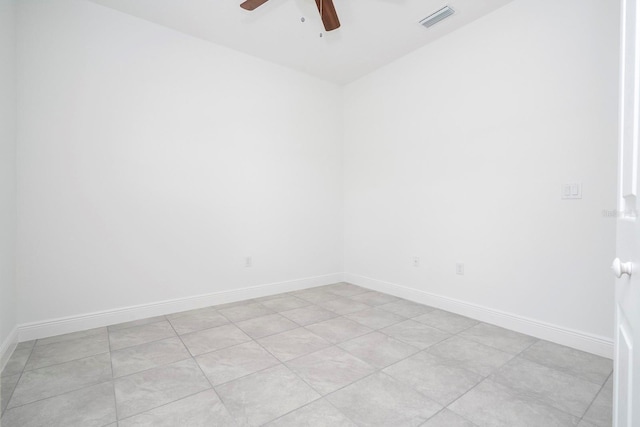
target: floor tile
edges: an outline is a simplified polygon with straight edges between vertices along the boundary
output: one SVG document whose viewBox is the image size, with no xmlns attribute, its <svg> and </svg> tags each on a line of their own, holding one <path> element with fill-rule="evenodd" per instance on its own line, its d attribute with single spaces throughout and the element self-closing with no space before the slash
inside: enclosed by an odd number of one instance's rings
<svg viewBox="0 0 640 427">
<path fill-rule="evenodd" d="M 546 404 L 581 418 L 600 389 L 600 386 L 579 378 L 522 358 L 515 358 L 490 377 L 493 381 L 518 392 L 534 398 Z"/>
<path fill-rule="evenodd" d="M 418 352 L 419 349 L 408 344 L 399 341 L 379 332 L 374 332 L 339 344 L 339 347 L 377 368 L 383 368 L 409 356 Z"/>
<path fill-rule="evenodd" d="M 535 338 L 495 326 L 484 323 L 480 323 L 458 334 L 461 337 L 484 344 L 515 355 L 521 352 L 529 347 L 537 341 Z"/>
<path fill-rule="evenodd" d="M 586 380 L 602 385 L 613 370 L 613 361 L 609 359 L 601 357 L 560 345 L 542 340 L 537 342 L 523 352 L 521 356 L 527 359 L 564 372 L 575 375 Z"/>
<path fill-rule="evenodd" d="M 477 324 L 478 324 L 478 321 L 462 316 L 442 310 L 434 310 L 430 312 L 414 318 L 412 319 L 419 322 L 444 331 L 452 334 L 456 334 Z"/>
<path fill-rule="evenodd" d="M 272 299 L 262 302 L 264 306 L 274 311 L 279 312 L 286 311 L 310 305 L 311 303 L 303 299 L 298 298 L 294 296 L 284 296 L 284 297 Z"/>
<path fill-rule="evenodd" d="M 15 374 L 17 375 L 2 377 L 0 379 L 0 413 L 1 415 L 4 411 L 15 388 L 20 377 L 20 374 Z"/>
<path fill-rule="evenodd" d="M 108 331 L 115 331 L 132 327 L 139 326 L 160 322 L 166 320 L 166 316 L 158 316 L 136 320 L 130 321 L 108 326 Z"/>
<path fill-rule="evenodd" d="M 219 312 L 228 319 L 233 322 L 238 322 L 275 313 L 274 311 L 259 303 L 251 303 L 253 304 L 240 305 L 232 307 L 219 309 Z"/>
<path fill-rule="evenodd" d="M 250 299 L 248 300 L 242 300 L 228 303 L 220 304 L 210 307 L 208 308 L 212 308 L 218 310 L 235 307 L 242 306 L 251 305 L 259 302 L 254 299 Z"/>
<path fill-rule="evenodd" d="M 352 296 L 349 298 L 355 301 L 366 304 L 370 306 L 376 306 L 393 302 L 399 301 L 400 299 L 391 295 L 386 294 L 374 291 L 369 291 L 363 293 Z"/>
<path fill-rule="evenodd" d="M 279 314 L 274 314 L 238 322 L 236 325 L 252 338 L 256 339 L 275 334 L 289 330 L 298 328 L 299 325 L 283 316 Z"/>
<path fill-rule="evenodd" d="M 263 303 L 263 302 L 287 297 L 292 296 L 294 296 L 291 291 L 287 293 L 283 293 L 267 295 L 262 297 L 255 298 L 254 297 L 253 302 L 259 303 Z"/>
<path fill-rule="evenodd" d="M 114 380 L 116 401 L 119 419 L 126 418 L 177 400 L 205 390 L 211 387 L 199 367 L 193 359 L 188 359 L 182 361 L 148 370 Z"/>
<path fill-rule="evenodd" d="M 434 310 L 434 308 L 406 300 L 401 300 L 395 302 L 384 304 L 377 307 L 379 308 L 400 315 L 407 318 L 410 318 L 418 316 Z"/>
<path fill-rule="evenodd" d="M 344 282 L 341 282 L 327 287 L 326 290 L 331 293 L 345 297 L 353 296 L 364 293 L 369 291 L 368 289 L 360 287 L 359 286 Z"/>
<path fill-rule="evenodd" d="M 181 336 L 184 343 L 190 352 L 194 356 L 213 351 L 240 344 L 251 340 L 251 338 L 234 325 L 231 324 L 192 333 Z"/>
<path fill-rule="evenodd" d="M 369 309 L 345 315 L 344 317 L 348 318 L 372 329 L 380 329 L 406 320 L 406 318 L 391 312 L 375 308 Z"/>
<path fill-rule="evenodd" d="M 258 340 L 258 342 L 281 361 L 287 361 L 295 358 L 330 346 L 329 342 L 317 335 L 303 328 L 299 328 L 278 334 L 269 336 Z"/>
<path fill-rule="evenodd" d="M 229 323 L 228 319 L 215 311 L 207 311 L 194 314 L 182 316 L 177 318 L 174 318 L 169 320 L 176 332 L 180 335 L 224 325 Z"/>
<path fill-rule="evenodd" d="M 113 377 L 120 377 L 186 359 L 192 357 L 178 337 L 176 337 L 166 339 L 114 351 L 111 353 L 113 372 Z"/>
<path fill-rule="evenodd" d="M 101 427 L 116 420 L 116 414 L 113 390 L 113 385 L 110 381 L 104 383 L 53 397 L 8 410 L 2 420 L 2 427 L 41 427 L 45 426 L 84 427 Z"/>
<path fill-rule="evenodd" d="M 579 419 L 555 408 L 545 405 L 537 400 L 529 398 L 525 395 L 519 395 L 506 387 L 489 380 L 485 380 L 459 399 L 451 404 L 448 408 L 479 426 L 506 427 L 559 427 L 576 426 Z"/>
<path fill-rule="evenodd" d="M 456 336 L 454 336 L 427 349 L 427 352 L 448 360 L 450 364 L 461 367 L 484 376 L 487 376 L 494 372 L 514 357 L 513 355 L 485 345 Z"/>
<path fill-rule="evenodd" d="M 308 288 L 308 289 L 316 291 L 320 291 L 327 292 L 338 285 L 343 284 L 348 282 L 337 282 L 330 284 L 317 286 L 312 288 Z"/>
<path fill-rule="evenodd" d="M 320 399 L 275 420 L 265 425 L 265 427 L 298 427 L 302 426 L 309 427 L 358 427 L 332 405 L 324 399 Z"/>
<path fill-rule="evenodd" d="M 304 326 L 315 323 L 339 316 L 331 311 L 322 308 L 318 306 L 312 305 L 313 306 L 304 307 L 297 309 L 281 312 L 282 315 L 301 326 Z"/>
<path fill-rule="evenodd" d="M 480 382 L 484 377 L 480 375 L 449 364 L 444 360 L 425 352 L 421 352 L 386 368 L 382 371 L 400 382 L 413 388 L 441 405 L 446 406 Z"/>
<path fill-rule="evenodd" d="M 206 427 L 210 426 L 223 427 L 233 427 L 237 426 L 234 420 L 220 400 L 214 390 L 210 389 L 159 407 L 124 420 L 119 421 L 119 427 Z"/>
<path fill-rule="evenodd" d="M 44 345 L 83 338 L 98 334 L 107 334 L 107 327 L 101 327 L 92 329 L 75 332 L 36 340 L 35 345 L 36 346 Z"/>
<path fill-rule="evenodd" d="M 34 347 L 28 362 L 25 367 L 25 370 L 30 370 L 62 363 L 104 353 L 109 351 L 109 342 L 107 334 L 97 334 L 86 337 L 43 345 Z"/>
<path fill-rule="evenodd" d="M 398 340 L 406 343 L 418 348 L 423 349 L 427 348 L 450 337 L 450 334 L 415 321 L 411 320 L 406 320 L 383 329 L 379 332 L 389 335 Z"/>
<path fill-rule="evenodd" d="M 111 366 L 109 352 L 99 355 L 29 371 L 23 373 L 15 389 L 8 408 L 19 406 L 39 400 L 111 380 Z"/>
<path fill-rule="evenodd" d="M 340 298 L 342 296 L 331 293 L 325 291 L 315 290 L 307 290 L 292 292 L 291 295 L 292 295 L 305 300 L 311 303 L 315 304 L 333 299 Z"/>
<path fill-rule="evenodd" d="M 260 345 L 253 341 L 246 343 L 209 353 L 196 357 L 196 360 L 211 383 L 215 386 L 279 364 L 280 362 Z"/>
<path fill-rule="evenodd" d="M 362 426 L 392 426 L 396 427 L 413 426 L 418 426 L 439 411 L 442 407 L 409 387 L 402 384 L 381 372 L 367 377 L 336 392 L 327 396 L 327 399 L 350 419 Z"/>
<path fill-rule="evenodd" d="M 341 388 L 374 372 L 375 368 L 359 359 L 347 352 L 337 347 L 330 347 L 287 362 L 287 366 L 296 373 L 309 385 L 322 395 L 325 395 Z"/>
<path fill-rule="evenodd" d="M 109 338 L 112 351 L 172 337 L 176 335 L 174 330 L 168 321 L 162 321 L 160 322 L 128 328 L 109 332 Z"/>
<path fill-rule="evenodd" d="M 310 330 L 320 336 L 332 343 L 339 343 L 371 332 L 373 330 L 369 328 L 351 320 L 343 317 L 338 317 L 307 326 L 306 329 Z"/>
<path fill-rule="evenodd" d="M 28 341 L 17 343 L 16 350 L 31 349 L 35 346 L 36 340 L 32 340 Z"/>
<path fill-rule="evenodd" d="M 241 426 L 258 426 L 275 419 L 319 398 L 318 394 L 282 364 L 224 384 L 215 388 L 224 404 Z"/>
<path fill-rule="evenodd" d="M 223 308 L 227 306 L 226 304 L 221 306 L 208 306 L 195 309 L 178 312 L 169 314 L 165 316 L 167 320 L 171 320 L 176 319 L 180 317 L 196 315 L 210 313 L 212 312 L 217 313 L 219 308 Z M 233 306 L 238 305 L 247 304 L 250 302 L 244 301 L 243 302 L 235 303 L 230 304 L 229 306 Z"/>
<path fill-rule="evenodd" d="M 613 400 L 613 374 L 607 381 L 589 408 L 584 416 L 584 420 L 589 422 L 598 427 L 610 427 L 613 422 L 612 404 Z"/>
<path fill-rule="evenodd" d="M 535 426 L 611 427 L 612 409 L 612 361 L 454 314 L 343 282 L 334 284 L 118 324 L 19 344 L 0 380 L 0 407 L 3 426 L 52 425 L 118 427 L 115 417 L 120 417 L 120 427 L 190 425 L 249 426 L 253 425 L 286 426 L 387 426 L 420 425 L 428 427 Z"/>
<path fill-rule="evenodd" d="M 433 417 L 431 418 L 424 424 L 420 427 L 476 427 L 476 425 L 455 413 L 447 409 L 443 409 L 443 410 Z"/>
<path fill-rule="evenodd" d="M 31 353 L 33 349 L 29 348 L 22 348 L 20 349 L 16 348 L 7 362 L 2 372 L 1 377 L 10 376 L 19 374 L 23 371 Z"/>
<path fill-rule="evenodd" d="M 338 298 L 316 304 L 321 307 L 334 312 L 340 315 L 343 315 L 360 311 L 365 310 L 371 308 L 369 305 L 355 301 L 349 298 Z"/>
</svg>

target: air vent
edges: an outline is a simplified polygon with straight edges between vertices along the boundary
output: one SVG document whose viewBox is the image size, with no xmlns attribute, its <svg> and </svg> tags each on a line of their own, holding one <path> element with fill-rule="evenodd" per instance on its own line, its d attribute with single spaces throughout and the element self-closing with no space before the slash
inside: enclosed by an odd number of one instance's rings
<svg viewBox="0 0 640 427">
<path fill-rule="evenodd" d="M 427 17 L 418 22 L 425 27 L 428 28 L 434 25 L 450 16 L 456 12 L 450 7 L 446 6 L 441 9 Z"/>
</svg>

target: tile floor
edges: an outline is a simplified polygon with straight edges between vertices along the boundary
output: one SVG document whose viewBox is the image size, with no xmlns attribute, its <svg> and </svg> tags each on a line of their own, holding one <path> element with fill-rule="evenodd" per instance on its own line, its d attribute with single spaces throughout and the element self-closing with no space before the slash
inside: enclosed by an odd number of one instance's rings
<svg viewBox="0 0 640 427">
<path fill-rule="evenodd" d="M 2 427 L 50 426 L 119 426 L 390 426 L 461 427 L 484 426 L 559 426 L 602 427 L 611 425 L 612 361 L 347 283 L 341 283 L 269 297 L 168 315 L 19 344 L 0 377 Z"/>
</svg>

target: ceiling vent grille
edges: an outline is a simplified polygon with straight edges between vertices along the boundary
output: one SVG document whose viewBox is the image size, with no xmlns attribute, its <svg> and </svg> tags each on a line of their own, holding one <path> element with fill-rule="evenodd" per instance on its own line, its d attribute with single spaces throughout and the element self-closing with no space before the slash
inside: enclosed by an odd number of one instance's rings
<svg viewBox="0 0 640 427">
<path fill-rule="evenodd" d="M 429 16 L 419 21 L 420 24 L 427 28 L 431 27 L 441 21 L 454 14 L 455 12 L 450 6 L 446 6 L 441 9 L 437 11 Z"/>
</svg>

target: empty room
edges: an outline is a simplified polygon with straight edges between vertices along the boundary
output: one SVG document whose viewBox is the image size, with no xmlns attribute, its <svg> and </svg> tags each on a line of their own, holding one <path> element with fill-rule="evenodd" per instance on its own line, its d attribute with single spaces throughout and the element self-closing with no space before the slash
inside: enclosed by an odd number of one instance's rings
<svg viewBox="0 0 640 427">
<path fill-rule="evenodd" d="M 503 427 L 640 427 L 640 223 L 638 216 L 640 105 L 640 0 L 0 0 L 0 427 L 264 426 Z"/>
</svg>

